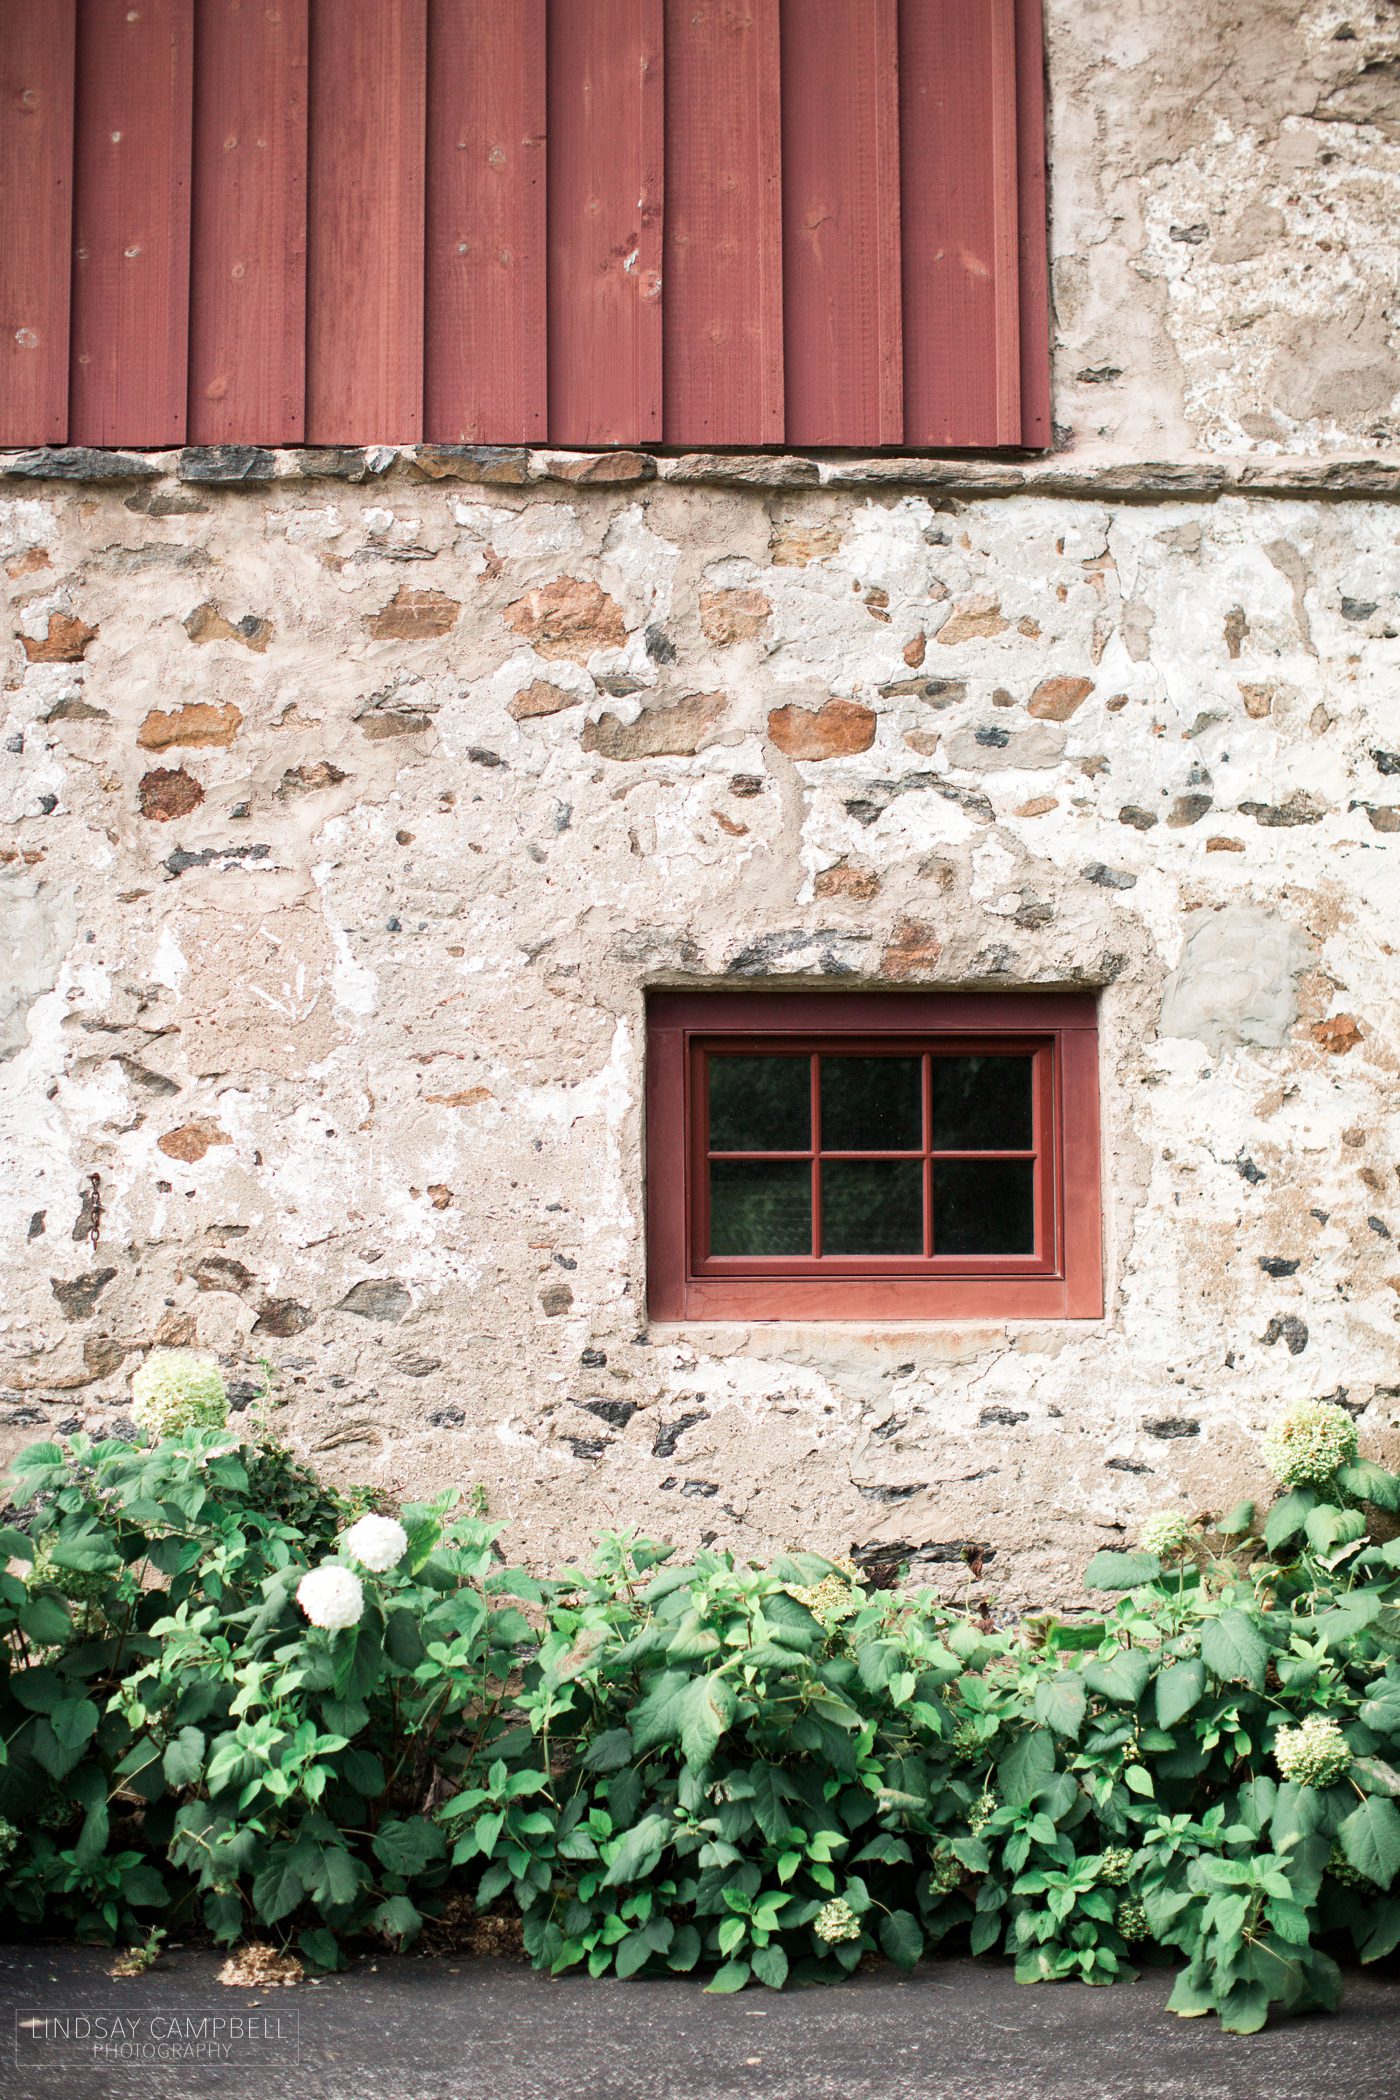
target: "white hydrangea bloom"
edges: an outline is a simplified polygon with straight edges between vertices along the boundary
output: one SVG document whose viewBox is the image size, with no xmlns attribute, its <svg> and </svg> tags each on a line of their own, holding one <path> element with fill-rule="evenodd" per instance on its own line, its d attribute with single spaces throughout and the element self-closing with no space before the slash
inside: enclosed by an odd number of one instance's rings
<svg viewBox="0 0 1400 2100">
<path fill-rule="evenodd" d="M 357 1576 L 348 1568 L 333 1562 L 324 1562 L 304 1576 L 297 1587 L 297 1602 L 311 1624 L 332 1632 L 348 1629 L 358 1624 L 363 1612 L 363 1589 Z"/>
<path fill-rule="evenodd" d="M 1180 1553 L 1189 1543 L 1191 1536 L 1191 1523 L 1183 1513 L 1176 1511 L 1161 1511 L 1153 1514 L 1144 1521 L 1140 1536 L 1141 1545 L 1145 1550 L 1165 1559 Z"/>
<path fill-rule="evenodd" d="M 856 1941 L 862 1937 L 861 1925 L 847 1902 L 842 1898 L 834 1898 L 823 1905 L 814 1923 L 814 1930 L 817 1937 L 828 1944 Z"/>
<path fill-rule="evenodd" d="M 227 1425 L 228 1405 L 223 1376 L 217 1361 L 186 1350 L 153 1350 L 132 1377 L 132 1413 L 139 1429 L 152 1443 L 190 1428 L 223 1428 Z"/>
<path fill-rule="evenodd" d="M 1306 1716 L 1297 1728 L 1282 1727 L 1277 1731 L 1274 1747 L 1275 1760 L 1284 1778 L 1305 1786 L 1325 1787 L 1345 1776 L 1352 1762 L 1352 1752 L 1337 1721 L 1329 1716 L 1314 1712 Z"/>
<path fill-rule="evenodd" d="M 1356 1428 L 1346 1411 L 1333 1403 L 1306 1399 L 1295 1404 L 1265 1433 L 1262 1446 L 1264 1461 L 1277 1481 L 1286 1488 L 1326 1482 L 1343 1466 L 1355 1462 L 1358 1450 Z"/>
<path fill-rule="evenodd" d="M 404 1527 L 397 1520 L 370 1513 L 360 1518 L 342 1537 L 342 1548 L 365 1568 L 376 1574 L 387 1573 L 398 1564 L 407 1549 L 408 1540 Z"/>
</svg>

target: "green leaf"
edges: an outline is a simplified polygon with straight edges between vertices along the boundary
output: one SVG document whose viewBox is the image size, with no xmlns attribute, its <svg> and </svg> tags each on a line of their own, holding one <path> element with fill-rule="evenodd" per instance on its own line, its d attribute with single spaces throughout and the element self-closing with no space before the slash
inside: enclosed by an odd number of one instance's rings
<svg viewBox="0 0 1400 2100">
<path fill-rule="evenodd" d="M 673 1743 L 679 1739 L 685 1713 L 685 1696 L 693 1681 L 688 1672 L 667 1669 L 657 1675 L 631 1714 L 631 1726 L 635 1751 L 640 1752 L 659 1743 Z"/>
<path fill-rule="evenodd" d="M 1300 1533 L 1307 1517 L 1316 1504 L 1316 1496 L 1311 1489 L 1294 1489 L 1279 1498 L 1269 1511 L 1264 1523 L 1264 1540 L 1270 1551 L 1275 1551 Z"/>
<path fill-rule="evenodd" d="M 20 1628 L 29 1640 L 40 1646 L 65 1645 L 72 1636 L 73 1628 L 69 1614 L 55 1596 L 41 1593 L 32 1596 L 18 1614 Z"/>
<path fill-rule="evenodd" d="M 388 1898 L 375 1909 L 370 1922 L 379 1930 L 394 1939 L 405 1942 L 415 1937 L 421 1928 L 423 1916 L 407 1896 L 400 1894 Z"/>
<path fill-rule="evenodd" d="M 1178 1974 L 1167 2003 L 1167 2009 L 1185 2018 L 1196 2018 L 1215 2010 L 1216 1998 L 1209 1962 L 1196 1960 Z"/>
<path fill-rule="evenodd" d="M 314 1927 L 304 1931 L 299 1935 L 298 1944 L 304 1957 L 313 1968 L 320 1971 L 331 1972 L 343 1966 L 344 1962 L 334 1933 L 324 1927 Z"/>
<path fill-rule="evenodd" d="M 196 1785 L 202 1775 L 206 1745 L 202 1730 L 187 1725 L 166 1745 L 162 1759 L 162 1767 L 167 1784 L 173 1789 Z"/>
<path fill-rule="evenodd" d="M 123 1563 L 110 1532 L 90 1524 L 76 1527 L 72 1530 L 61 1529 L 52 1547 L 51 1558 L 55 1566 L 79 1572 L 114 1574 L 120 1572 Z"/>
<path fill-rule="evenodd" d="M 1032 1728 L 1022 1734 L 998 1766 L 999 1785 L 1004 1800 L 1014 1807 L 1028 1802 L 1039 1787 L 1049 1778 L 1055 1767 L 1055 1753 L 1052 1740 L 1044 1730 Z"/>
<path fill-rule="evenodd" d="M 1149 1655 L 1141 1649 L 1120 1649 L 1109 1657 L 1096 1660 L 1086 1665 L 1084 1674 L 1086 1686 L 1090 1692 L 1124 1705 L 1136 1707 L 1151 1675 L 1152 1665 Z"/>
<path fill-rule="evenodd" d="M 1243 1981 L 1233 1984 L 1219 2003 L 1220 2026 L 1227 2032 L 1246 2034 L 1258 2032 L 1266 2023 L 1270 1999 L 1268 1990 L 1264 1984 L 1253 1981 Z"/>
<path fill-rule="evenodd" d="M 694 1968 L 700 1957 L 702 1950 L 701 1936 L 693 1925 L 687 1924 L 678 1927 L 667 1953 L 667 1966 L 674 1971 L 687 1972 Z"/>
<path fill-rule="evenodd" d="M 772 1844 L 786 1841 L 793 1819 L 786 1804 L 791 1790 L 791 1781 L 779 1768 L 765 1762 L 757 1762 L 751 1767 L 752 1806 L 759 1828 Z"/>
<path fill-rule="evenodd" d="M 95 1702 L 85 1698 L 67 1698 L 56 1703 L 49 1716 L 49 1724 L 58 1743 L 66 1751 L 78 1750 L 89 1741 L 96 1730 L 99 1717 Z"/>
<path fill-rule="evenodd" d="M 1222 1517 L 1217 1527 L 1221 1534 L 1228 1537 L 1238 1536 L 1249 1531 L 1255 1519 L 1256 1505 L 1252 1500 L 1245 1500 L 1236 1505 L 1233 1509 Z"/>
<path fill-rule="evenodd" d="M 1078 1738 L 1083 1723 L 1087 1701 L 1086 1689 L 1082 1678 L 1074 1671 L 1063 1671 L 1053 1677 L 1042 1678 L 1035 1687 L 1034 1708 L 1036 1719 L 1059 1734 L 1073 1740 Z"/>
<path fill-rule="evenodd" d="M 1338 1831 L 1338 1838 L 1348 1862 L 1384 1890 L 1388 1889 L 1400 1866 L 1400 1814 L 1390 1800 L 1368 1795 L 1342 1822 Z"/>
<path fill-rule="evenodd" d="M 721 1965 L 705 1989 L 710 1994 L 728 1994 L 742 1989 L 750 1978 L 750 1963 L 742 1960 L 730 1960 Z"/>
<path fill-rule="evenodd" d="M 681 1696 L 680 1738 L 682 1751 L 687 1764 L 701 1766 L 706 1765 L 733 1718 L 736 1698 L 729 1681 L 715 1672 L 694 1678 Z"/>
<path fill-rule="evenodd" d="M 1390 1897 L 1368 1909 L 1366 1914 L 1370 1929 L 1369 1935 L 1361 1945 L 1359 1951 L 1361 1962 L 1366 1963 L 1389 1956 L 1400 1944 L 1400 1898 Z"/>
<path fill-rule="evenodd" d="M 1094 1555 L 1085 1572 L 1085 1587 L 1109 1591 L 1125 1591 L 1157 1579 L 1162 1573 L 1162 1563 L 1157 1555 L 1145 1552 L 1123 1552 L 1105 1548 Z"/>
<path fill-rule="evenodd" d="M 376 1859 L 392 1872 L 411 1877 L 442 1856 L 446 1845 L 444 1834 L 437 1824 L 420 1815 L 411 1818 L 386 1820 L 375 1837 L 372 1848 Z"/>
<path fill-rule="evenodd" d="M 1336 1546 L 1351 1543 L 1364 1536 L 1365 1520 L 1360 1510 L 1342 1509 L 1325 1503 L 1312 1510 L 1306 1518 L 1304 1530 L 1309 1544 L 1320 1557 L 1331 1553 Z"/>
<path fill-rule="evenodd" d="M 786 1981 L 789 1967 L 787 1954 L 780 1945 L 775 1944 L 753 1950 L 750 1958 L 753 1974 L 770 1989 L 781 1989 Z"/>
<path fill-rule="evenodd" d="M 1158 1723 L 1164 1729 L 1171 1730 L 1193 1710 L 1204 1694 L 1206 1687 L 1206 1673 L 1202 1661 L 1195 1656 L 1175 1663 L 1157 1675 L 1155 1689 L 1155 1700 Z"/>
<path fill-rule="evenodd" d="M 916 1919 L 908 1910 L 898 1909 L 890 1912 L 881 1920 L 879 1931 L 880 1942 L 886 1957 L 901 1968 L 912 1969 L 922 1956 L 924 1949 L 924 1936 Z"/>
<path fill-rule="evenodd" d="M 358 1794 L 369 1799 L 377 1798 L 384 1790 L 387 1780 L 379 1756 L 365 1750 L 352 1747 L 345 1751 L 341 1760 L 341 1773 L 347 1784 Z"/>
<path fill-rule="evenodd" d="M 1339 1483 L 1347 1493 L 1387 1511 L 1394 1512 L 1400 1509 L 1400 1477 L 1371 1460 L 1360 1459 L 1350 1465 L 1342 1468 L 1338 1476 Z"/>
<path fill-rule="evenodd" d="M 614 1964 L 617 1975 L 623 1979 L 635 1975 L 653 1955 L 654 1950 L 647 1934 L 643 1931 L 634 1931 L 619 1943 L 615 1953 Z"/>
<path fill-rule="evenodd" d="M 657 1864 L 674 1827 L 669 1817 L 654 1813 L 647 1816 L 625 1833 L 603 1879 L 602 1887 L 614 1887 L 648 1879 Z"/>
<path fill-rule="evenodd" d="M 285 1850 L 255 1876 L 252 1890 L 254 1906 L 263 1921 L 272 1924 L 296 1909 L 306 1893 L 300 1876 L 291 1863 Z"/>
<path fill-rule="evenodd" d="M 1262 1690 L 1269 1657 L 1267 1645 L 1257 1623 L 1243 1610 L 1231 1609 L 1215 1620 L 1207 1621 L 1202 1631 L 1202 1656 L 1208 1668 L 1221 1680 L 1245 1682 L 1254 1690 Z"/>
</svg>

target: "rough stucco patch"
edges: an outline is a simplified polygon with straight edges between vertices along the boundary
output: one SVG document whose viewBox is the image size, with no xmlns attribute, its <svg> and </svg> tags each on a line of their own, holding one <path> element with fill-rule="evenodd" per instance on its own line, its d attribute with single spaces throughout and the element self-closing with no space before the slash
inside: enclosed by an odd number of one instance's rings
<svg viewBox="0 0 1400 2100">
<path fill-rule="evenodd" d="M 1163 994 L 1160 1026 L 1163 1035 L 1194 1037 L 1217 1055 L 1244 1044 L 1276 1048 L 1285 1043 L 1298 1015 L 1297 977 L 1310 958 L 1304 935 L 1273 912 L 1241 905 L 1210 914 L 1188 934 L 1179 964 L 1167 979 Z"/>
</svg>

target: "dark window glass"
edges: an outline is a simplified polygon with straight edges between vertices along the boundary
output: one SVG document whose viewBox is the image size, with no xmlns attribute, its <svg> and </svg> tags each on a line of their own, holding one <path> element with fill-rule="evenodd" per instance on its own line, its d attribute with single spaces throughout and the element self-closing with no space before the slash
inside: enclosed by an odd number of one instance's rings
<svg viewBox="0 0 1400 2100">
<path fill-rule="evenodd" d="M 710 1253 L 714 1256 L 744 1256 L 810 1255 L 812 1251 L 811 1202 L 811 1167 L 804 1161 L 714 1161 L 710 1168 Z"/>
<path fill-rule="evenodd" d="M 807 1150 L 811 1144 L 810 1058 L 806 1056 L 711 1056 L 709 1063 L 709 1143 L 711 1151 L 778 1151 Z"/>
<path fill-rule="evenodd" d="M 1032 1146 L 1032 1059 L 1026 1056 L 934 1056 L 933 1063 L 933 1150 L 1027 1150 Z"/>
<path fill-rule="evenodd" d="M 822 1056 L 821 1063 L 821 1143 L 824 1150 L 851 1151 L 922 1149 L 922 1059 L 915 1057 Z"/>
<path fill-rule="evenodd" d="M 1034 1164 L 1031 1160 L 933 1161 L 933 1208 L 934 1252 L 939 1255 L 1030 1254 L 1035 1251 L 1034 1204 Z"/>
<path fill-rule="evenodd" d="M 921 1161 L 826 1161 L 822 1165 L 822 1251 L 824 1255 L 922 1255 L 924 1248 L 923 1211 L 923 1166 Z"/>
</svg>

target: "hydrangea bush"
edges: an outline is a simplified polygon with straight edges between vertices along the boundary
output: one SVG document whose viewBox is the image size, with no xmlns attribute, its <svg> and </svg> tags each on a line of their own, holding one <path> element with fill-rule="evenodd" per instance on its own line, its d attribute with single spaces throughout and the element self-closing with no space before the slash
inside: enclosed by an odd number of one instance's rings
<svg viewBox="0 0 1400 2100">
<path fill-rule="evenodd" d="M 1086 1574 L 1100 1616 L 1009 1628 L 915 1592 L 872 1590 L 855 1565 L 794 1551 L 761 1568 L 713 1551 L 676 1567 L 668 1548 L 628 1535 L 605 1539 L 591 1564 L 542 1582 L 500 1560 L 493 1529 L 446 1496 L 389 1514 L 323 1487 L 275 1443 L 231 1440 L 215 1367 L 172 1351 L 138 1372 L 143 1443 L 38 1443 L 17 1461 L 0 1596 L 0 1846 L 6 1928 L 142 1943 L 156 1930 L 294 1940 L 310 1965 L 333 1968 L 356 1938 L 405 1947 L 448 1905 L 511 1910 L 539 1966 L 623 1975 L 697 1971 L 714 1992 L 842 1975 L 875 1954 L 907 1966 L 938 1945 L 1010 1954 L 1022 1980 L 1113 1980 L 1147 1960 L 1179 1963 L 1171 2008 L 1249 2032 L 1275 2008 L 1335 2005 L 1339 1953 L 1377 1960 L 1400 1942 L 1400 1545 L 1373 1536 L 1375 1512 L 1400 1509 L 1400 1479 L 1359 1455 L 1351 1418 L 1323 1404 L 1285 1413 L 1265 1446 L 1284 1491 L 1261 1519 L 1248 1504 L 1213 1522 L 1161 1511 L 1142 1525 L 1139 1551 L 1099 1553 Z"/>
</svg>

